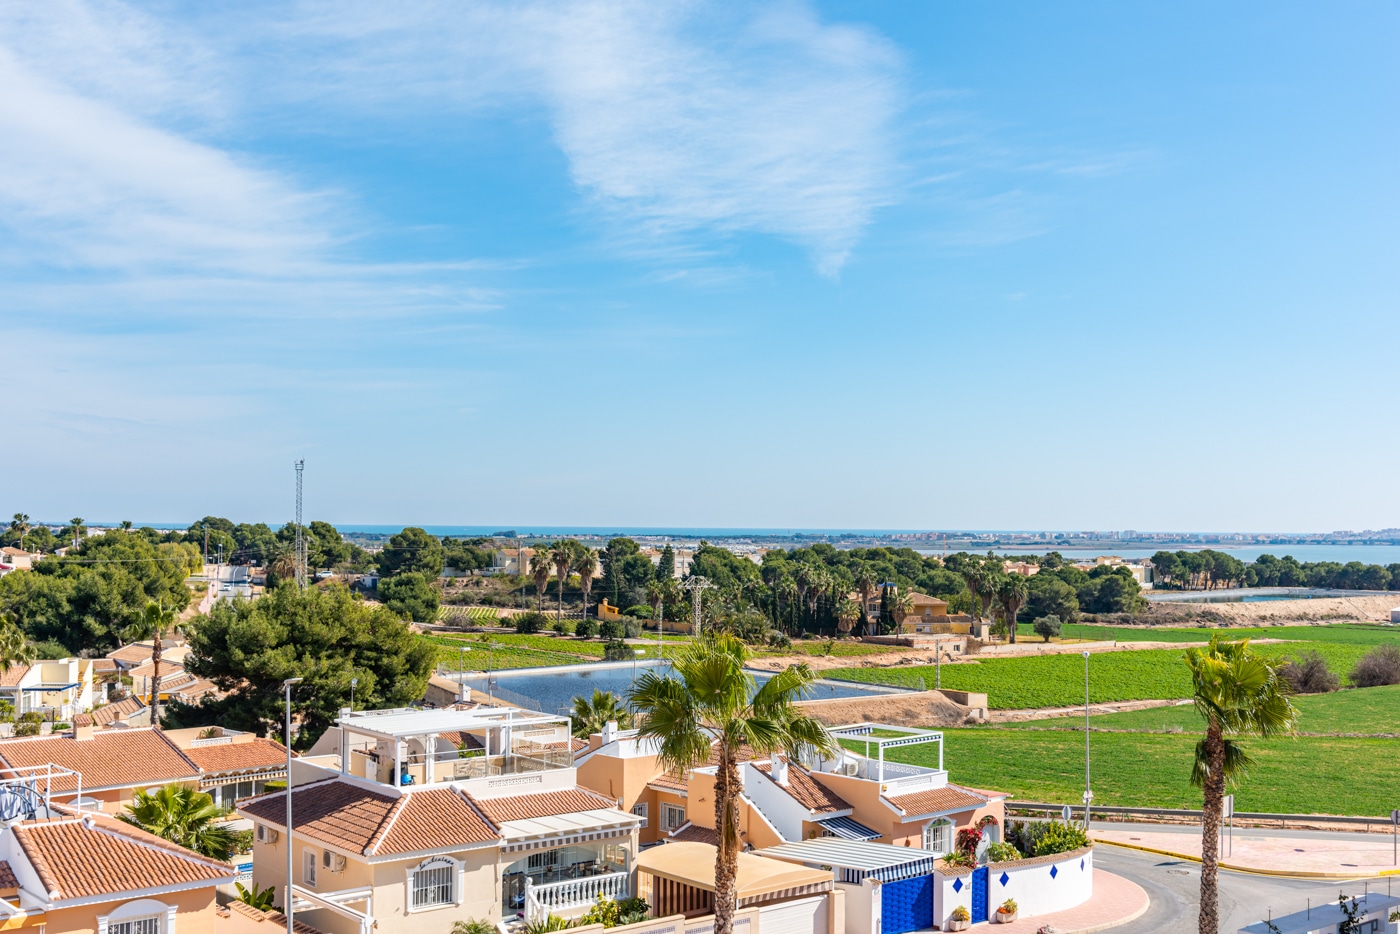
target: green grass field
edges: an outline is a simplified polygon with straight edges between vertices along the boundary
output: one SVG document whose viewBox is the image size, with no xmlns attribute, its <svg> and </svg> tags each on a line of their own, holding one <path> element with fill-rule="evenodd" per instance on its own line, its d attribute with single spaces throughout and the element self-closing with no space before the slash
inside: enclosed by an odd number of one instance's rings
<svg viewBox="0 0 1400 934">
<path fill-rule="evenodd" d="M 942 665 L 941 686 L 945 688 L 986 693 L 993 709 L 1019 709 L 1077 705 L 1084 703 L 1084 660 L 1078 653 L 1014 658 L 993 658 L 969 664 Z M 1158 649 L 1094 654 L 1090 660 L 1090 701 L 1096 703 L 1133 700 L 1186 698 L 1190 694 L 1190 678 L 1179 649 Z M 840 668 L 823 673 L 827 678 L 929 689 L 936 683 L 934 666 L 910 666 L 894 668 Z M 1317 650 L 1343 679 L 1369 647 L 1369 643 L 1317 642 L 1258 645 L 1259 653 L 1279 657 Z"/>
<path fill-rule="evenodd" d="M 1184 642 L 1207 641 L 1214 635 L 1232 639 L 1248 637 L 1254 639 L 1262 638 L 1361 645 L 1400 644 L 1400 627 L 1377 624 L 1341 624 L 1314 626 L 1283 626 L 1223 629 L 1219 628 L 1116 627 L 1077 623 L 1064 625 L 1061 636 L 1066 639 L 1103 641 L 1116 639 L 1120 642 Z M 1036 642 L 1041 641 L 1028 623 L 1018 625 L 1018 639 Z"/>
<path fill-rule="evenodd" d="M 1400 736 L 1400 685 L 1394 686 L 1347 690 L 1326 694 L 1295 697 L 1293 701 L 1299 712 L 1299 734 L 1334 735 L 1352 734 Z M 1189 731 L 1198 729 L 1200 721 L 1192 706 L 1185 705 L 1090 716 L 1091 729 L 1148 732 Z M 1071 730 L 1082 731 L 1083 717 L 1068 717 L 1001 725 L 1010 729 Z"/>
<path fill-rule="evenodd" d="M 1386 816 L 1400 799 L 1400 774 L 1392 764 L 1400 753 L 1400 739 L 1299 738 L 1243 741 L 1254 762 L 1246 781 L 1236 789 L 1237 808 L 1242 811 Z M 945 730 L 945 764 L 954 782 L 1007 792 L 1015 799 L 1078 804 L 1084 788 L 1084 738 L 1082 732 L 969 728 Z M 1095 802 L 1100 805 L 1200 808 L 1200 793 L 1188 783 L 1196 734 L 1096 733 L 1090 734 Z M 938 750 L 932 745 L 889 750 L 888 759 L 936 766 Z"/>
</svg>

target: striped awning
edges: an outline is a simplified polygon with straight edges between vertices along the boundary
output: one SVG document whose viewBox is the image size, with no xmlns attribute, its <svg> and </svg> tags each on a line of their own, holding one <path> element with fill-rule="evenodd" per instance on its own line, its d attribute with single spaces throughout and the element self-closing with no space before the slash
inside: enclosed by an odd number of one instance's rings
<svg viewBox="0 0 1400 934">
<path fill-rule="evenodd" d="M 871 829 L 861 824 L 852 818 L 843 816 L 818 820 L 817 823 L 828 831 L 834 836 L 850 840 L 867 841 L 878 840 L 882 835 L 877 831 Z"/>
</svg>

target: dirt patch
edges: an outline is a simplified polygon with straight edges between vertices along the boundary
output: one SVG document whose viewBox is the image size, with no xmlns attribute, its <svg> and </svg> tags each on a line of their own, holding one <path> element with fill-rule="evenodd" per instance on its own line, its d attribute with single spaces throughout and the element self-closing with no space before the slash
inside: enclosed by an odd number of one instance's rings
<svg viewBox="0 0 1400 934">
<path fill-rule="evenodd" d="M 1084 710 L 1083 706 L 1010 710 L 991 710 L 989 714 L 991 723 L 1018 722 L 1060 718 L 1083 714 Z M 1114 713 L 1153 708 L 1175 706 L 1185 703 L 1181 700 L 1138 700 L 1101 704 L 1091 704 L 1089 710 L 1091 715 Z"/>
<path fill-rule="evenodd" d="M 1390 609 L 1400 606 L 1400 593 L 1381 593 L 1374 596 L 1361 596 L 1240 603 L 1203 604 L 1151 603 L 1145 619 L 1149 625 L 1227 626 L 1244 627 L 1282 625 L 1322 625 L 1338 622 L 1389 622 Z"/>
<path fill-rule="evenodd" d="M 968 708 L 958 705 L 936 690 L 855 698 L 835 698 L 800 702 L 805 712 L 827 725 L 840 725 L 869 721 L 904 726 L 931 727 L 950 727 L 963 725 L 968 719 Z"/>
</svg>

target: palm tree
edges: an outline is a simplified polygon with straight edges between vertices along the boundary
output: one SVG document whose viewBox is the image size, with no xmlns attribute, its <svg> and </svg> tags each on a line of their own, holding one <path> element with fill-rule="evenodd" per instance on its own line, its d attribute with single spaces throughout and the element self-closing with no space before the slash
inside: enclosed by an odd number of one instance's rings
<svg viewBox="0 0 1400 934">
<path fill-rule="evenodd" d="M 28 664 L 34 660 L 34 651 L 22 630 L 18 627 L 12 614 L 0 611 L 0 673 L 17 664 Z"/>
<path fill-rule="evenodd" d="M 838 604 L 836 614 L 838 622 L 838 630 L 843 634 L 848 635 L 852 630 L 856 622 L 860 619 L 861 611 L 854 601 L 848 599 L 844 599 Z"/>
<path fill-rule="evenodd" d="M 783 614 L 783 609 L 785 605 L 789 607 L 795 606 L 802 597 L 793 579 L 785 576 L 776 584 L 775 595 L 778 605 L 780 619 Z M 784 623 L 782 627 L 785 632 L 796 634 L 795 627 L 791 627 Z"/>
<path fill-rule="evenodd" d="M 678 650 L 671 660 L 675 677 L 648 670 L 635 682 L 629 693 L 630 706 L 639 713 L 638 736 L 657 740 L 660 765 L 680 775 L 718 755 L 714 797 L 714 820 L 718 843 L 715 869 L 714 934 L 732 934 L 736 905 L 737 859 L 741 846 L 739 834 L 739 799 L 743 791 L 737 764 L 740 750 L 747 746 L 758 754 L 784 751 L 794 762 L 801 751 L 829 754 L 838 747 L 826 728 L 796 705 L 814 681 L 815 673 L 805 664 L 789 666 L 756 689 L 753 678 L 743 669 L 749 653 L 742 641 L 725 633 L 704 637 Z"/>
<path fill-rule="evenodd" d="M 133 528 L 133 524 L 131 520 L 122 520 L 120 523 L 120 529 L 123 531 L 129 531 Z"/>
<path fill-rule="evenodd" d="M 906 618 L 913 612 L 915 604 L 913 596 L 911 592 L 897 590 L 892 603 L 893 612 L 897 623 L 901 625 Z"/>
<path fill-rule="evenodd" d="M 542 602 L 547 586 L 551 571 L 550 559 L 548 553 L 541 549 L 535 551 L 530 560 L 529 567 L 537 594 L 537 610 L 542 611 Z"/>
<path fill-rule="evenodd" d="M 290 548 L 284 545 L 271 560 L 267 569 L 270 575 L 279 582 L 292 580 L 296 577 L 297 567 L 297 558 Z"/>
<path fill-rule="evenodd" d="M 1205 722 L 1205 736 L 1196 745 L 1191 781 L 1203 790 L 1202 854 L 1199 934 L 1219 934 L 1217 877 L 1219 836 L 1226 787 L 1242 781 L 1251 761 L 1233 736 L 1256 736 L 1266 738 L 1294 731 L 1298 713 L 1286 696 L 1286 683 L 1277 676 L 1278 663 L 1249 651 L 1249 640 L 1223 641 L 1216 635 L 1207 647 L 1187 649 L 1185 659 L 1192 675 L 1194 707 Z"/>
<path fill-rule="evenodd" d="M 571 542 L 563 539 L 550 548 L 549 559 L 552 563 L 556 572 L 558 581 L 558 611 L 557 618 L 562 620 L 562 603 L 565 584 L 574 560 L 574 549 Z"/>
<path fill-rule="evenodd" d="M 814 573 L 811 567 L 805 564 L 798 567 L 794 575 L 794 581 L 800 603 L 805 607 L 807 603 L 807 595 L 813 588 L 814 582 Z"/>
<path fill-rule="evenodd" d="M 598 556 L 594 550 L 586 546 L 581 546 L 573 562 L 573 568 L 580 576 L 580 583 L 583 599 L 583 618 L 587 618 L 589 596 L 593 582 L 593 576 L 598 567 Z"/>
<path fill-rule="evenodd" d="M 153 674 L 151 678 L 150 705 L 152 712 L 152 725 L 155 730 L 160 730 L 159 701 L 159 691 L 161 679 L 161 664 L 163 648 L 163 640 L 166 634 L 178 630 L 177 611 L 164 609 L 162 604 L 150 600 L 146 605 L 142 614 L 134 625 L 128 628 L 124 636 L 134 642 L 150 638 L 153 642 L 152 655 Z"/>
<path fill-rule="evenodd" d="M 1009 635 L 1009 642 L 1015 645 L 1017 633 L 1017 614 L 1028 598 L 1028 584 L 1025 576 L 1018 574 L 1009 574 L 996 581 L 995 595 L 1002 608 Z"/>
<path fill-rule="evenodd" d="M 84 537 L 86 530 L 82 517 L 76 517 L 70 520 L 73 539 L 73 547 L 77 547 L 82 537 Z"/>
<path fill-rule="evenodd" d="M 214 803 L 210 795 L 182 785 L 170 784 L 151 792 L 137 791 L 125 814 L 119 815 L 119 819 L 142 828 L 155 835 L 206 856 L 227 861 L 237 850 L 237 834 L 219 821 L 224 812 Z"/>
<path fill-rule="evenodd" d="M 665 594 L 661 582 L 653 580 L 647 583 L 646 590 L 647 600 L 652 610 L 652 616 L 657 626 L 658 634 L 661 634 L 661 620 L 659 609 L 664 600 Z"/>
<path fill-rule="evenodd" d="M 573 699 L 573 735 L 584 739 L 594 733 L 600 733 L 609 721 L 616 721 L 620 728 L 629 729 L 633 723 L 633 714 L 616 694 L 596 688 L 591 697 L 577 696 Z"/>
<path fill-rule="evenodd" d="M 987 586 L 988 576 L 984 567 L 978 563 L 965 566 L 961 572 L 966 587 L 972 599 L 974 618 L 980 620 L 979 606 L 981 597 Z"/>
<path fill-rule="evenodd" d="M 861 595 L 860 613 L 866 624 L 865 627 L 867 635 L 873 635 L 873 621 L 869 618 L 868 607 L 870 600 L 876 589 L 877 583 L 873 574 L 868 568 L 862 568 L 857 575 L 855 581 L 855 586 Z"/>
<path fill-rule="evenodd" d="M 19 533 L 19 548 L 24 551 L 24 537 L 30 529 L 30 518 L 27 514 L 19 513 L 15 513 L 10 524 L 10 529 Z"/>
</svg>

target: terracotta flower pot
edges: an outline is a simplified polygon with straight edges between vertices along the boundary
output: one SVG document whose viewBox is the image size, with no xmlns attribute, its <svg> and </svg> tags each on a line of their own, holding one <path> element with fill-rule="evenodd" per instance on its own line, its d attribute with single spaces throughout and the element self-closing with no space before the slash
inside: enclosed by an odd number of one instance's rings
<svg viewBox="0 0 1400 934">
<path fill-rule="evenodd" d="M 1018 912 L 1003 912 L 999 908 L 994 917 L 997 923 L 1010 923 L 1015 922 L 1018 918 Z"/>
</svg>

